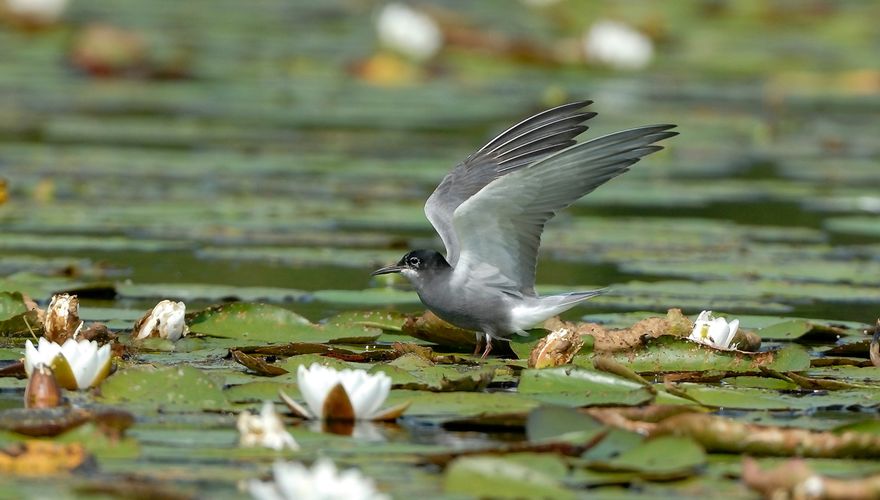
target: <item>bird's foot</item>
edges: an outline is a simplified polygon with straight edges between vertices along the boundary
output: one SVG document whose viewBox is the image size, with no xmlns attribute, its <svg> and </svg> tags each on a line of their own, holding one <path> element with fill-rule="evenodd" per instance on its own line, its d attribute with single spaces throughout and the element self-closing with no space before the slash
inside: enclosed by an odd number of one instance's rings
<svg viewBox="0 0 880 500">
<path fill-rule="evenodd" d="M 491 339 L 487 337 L 485 350 L 483 352 L 481 356 L 481 359 L 486 359 L 492 349 L 492 344 Z"/>
</svg>

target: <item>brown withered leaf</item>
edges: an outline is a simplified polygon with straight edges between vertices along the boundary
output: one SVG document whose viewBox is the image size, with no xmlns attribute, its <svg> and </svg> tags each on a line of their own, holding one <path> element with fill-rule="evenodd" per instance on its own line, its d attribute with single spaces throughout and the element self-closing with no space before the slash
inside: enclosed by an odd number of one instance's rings
<svg viewBox="0 0 880 500">
<path fill-rule="evenodd" d="M 865 477 L 842 479 L 828 477 L 818 474 L 802 458 L 791 459 L 769 470 L 762 470 L 757 461 L 749 457 L 744 457 L 742 465 L 742 480 L 745 485 L 761 494 L 766 498 L 821 498 L 827 500 L 843 500 L 872 499 L 877 498 L 880 491 L 880 475 L 873 475 Z M 807 492 L 821 492 L 820 496 L 810 496 Z"/>
<path fill-rule="evenodd" d="M 384 349 L 372 349 L 357 353 L 340 349 L 338 350 L 331 350 L 326 353 L 325 356 L 332 358 L 350 362 L 371 363 L 381 361 L 387 361 L 395 359 L 401 355 L 392 350 Z"/>
<path fill-rule="evenodd" d="M 27 377 L 23 361 L 13 361 L 0 368 L 0 377 L 13 377 L 17 378 L 22 379 Z"/>
<path fill-rule="evenodd" d="M 272 355 L 286 357 L 304 354 L 326 354 L 332 352 L 351 354 L 356 354 L 352 351 L 317 343 L 295 342 L 292 343 L 266 346 L 247 346 L 235 348 L 239 351 L 248 354 L 253 354 Z"/>
<path fill-rule="evenodd" d="M 607 329 L 601 325 L 594 323 L 578 323 L 566 322 L 556 318 L 550 319 L 544 323 L 544 327 L 551 330 L 565 328 L 576 332 L 582 335 L 591 335 L 594 339 L 594 350 L 611 352 L 631 349 L 642 345 L 645 338 L 656 338 L 663 335 L 688 336 L 694 327 L 690 319 L 683 315 L 680 309 L 669 309 L 665 317 L 652 317 L 643 319 L 627 329 Z"/>
<path fill-rule="evenodd" d="M 420 316 L 408 316 L 402 328 L 403 333 L 438 344 L 458 348 L 473 348 L 476 344 L 476 338 L 474 332 L 457 327 L 444 321 L 429 311 Z"/>
<path fill-rule="evenodd" d="M 654 423 L 630 419 L 629 415 L 604 409 L 592 408 L 585 411 L 604 424 L 636 432 L 651 437 L 663 435 L 688 436 L 698 442 L 709 453 L 732 453 L 769 456 L 789 456 L 796 455 L 808 458 L 880 458 L 880 436 L 868 433 L 851 431 L 837 432 L 782 427 L 741 422 L 730 418 L 704 413 L 683 413 L 670 416 Z"/>
<path fill-rule="evenodd" d="M 194 492 L 182 492 L 178 490 L 182 487 L 179 483 L 170 483 L 166 480 L 141 477 L 132 474 L 127 475 L 114 476 L 110 479 L 93 481 L 78 485 L 74 487 L 76 493 L 84 495 L 117 498 L 149 499 L 160 500 L 187 500 L 198 498 Z"/>
<path fill-rule="evenodd" d="M 375 414 L 371 420 L 379 422 L 386 421 L 394 421 L 402 415 L 411 404 L 410 400 L 396 405 L 382 410 Z"/>
<path fill-rule="evenodd" d="M 593 366 L 598 370 L 608 372 L 643 385 L 651 394 L 656 394 L 656 390 L 653 385 L 634 371 L 622 364 L 616 361 L 608 355 L 598 355 L 593 358 Z"/>
<path fill-rule="evenodd" d="M 845 382 L 839 380 L 804 376 L 794 372 L 787 372 L 783 375 L 803 389 L 814 390 L 841 390 L 865 387 Z"/>
<path fill-rule="evenodd" d="M 429 347 L 416 344 L 396 342 L 392 345 L 395 355 L 395 359 L 406 354 L 414 354 L 432 363 L 437 364 L 471 365 L 472 366 L 481 364 L 474 360 L 455 355 L 443 355 L 437 354 Z"/>
<path fill-rule="evenodd" d="M 259 375 L 270 376 L 276 376 L 290 373 L 285 369 L 268 363 L 264 360 L 258 357 L 248 355 L 241 351 L 232 349 L 234 350 L 230 350 L 230 354 L 235 361 L 240 364 Z"/>
<path fill-rule="evenodd" d="M 294 416 L 300 418 L 304 419 L 308 419 L 312 418 L 311 412 L 306 408 L 301 405 L 287 395 L 283 390 L 279 389 L 278 393 L 282 401 L 288 408 Z"/>
<path fill-rule="evenodd" d="M 114 333 L 103 323 L 96 322 L 88 325 L 81 330 L 78 339 L 82 339 L 90 341 L 96 341 L 100 344 L 105 344 L 115 342 L 118 336 Z"/>
<path fill-rule="evenodd" d="M 86 409 L 82 408 L 57 407 L 45 409 L 27 409 L 21 408 L 9 409 L 0 411 L 0 429 L 6 430 L 33 437 L 49 437 L 58 435 L 88 422 L 92 422 L 112 436 L 113 434 L 121 436 L 127 428 L 134 424 L 134 416 L 126 411 L 113 408 Z"/>
<path fill-rule="evenodd" d="M 590 438 L 588 442 L 578 444 L 563 442 L 535 443 L 525 442 L 499 446 L 491 448 L 484 448 L 473 450 L 457 451 L 424 455 L 423 460 L 428 463 L 439 466 L 444 467 L 454 459 L 464 456 L 493 456 L 497 455 L 502 456 L 517 453 L 547 453 L 573 457 L 578 457 L 604 439 L 607 434 L 607 430 L 598 433 Z"/>
<path fill-rule="evenodd" d="M 85 449 L 81 443 L 71 443 L 67 444 L 33 440 L 20 443 L 16 443 L 0 450 L 0 473 L 23 476 L 44 476 L 53 475 L 74 470 L 84 466 L 94 466 L 94 459 Z"/>
</svg>

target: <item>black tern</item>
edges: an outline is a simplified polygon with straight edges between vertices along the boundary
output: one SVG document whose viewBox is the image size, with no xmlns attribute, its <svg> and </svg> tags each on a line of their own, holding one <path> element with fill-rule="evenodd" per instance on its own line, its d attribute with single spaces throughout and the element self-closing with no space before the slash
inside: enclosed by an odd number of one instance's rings
<svg viewBox="0 0 880 500">
<path fill-rule="evenodd" d="M 614 133 L 579 143 L 573 140 L 589 128 L 583 123 L 597 115 L 584 109 L 593 101 L 580 101 L 552 108 L 524 120 L 505 131 L 460 163 L 445 177 L 426 202 L 425 213 L 445 245 L 446 257 L 433 250 L 410 251 L 396 264 L 376 270 L 371 275 L 401 273 L 412 283 L 425 306 L 448 323 L 476 332 L 478 354 L 482 336 L 487 344 L 481 358 L 490 354 L 493 339 L 506 339 L 571 308 L 580 302 L 600 294 L 603 290 L 582 291 L 541 297 L 534 290 L 537 254 L 545 224 L 558 212 L 611 179 L 625 172 L 643 157 L 662 149 L 656 142 L 678 135 L 669 124 L 644 126 Z"/>
</svg>

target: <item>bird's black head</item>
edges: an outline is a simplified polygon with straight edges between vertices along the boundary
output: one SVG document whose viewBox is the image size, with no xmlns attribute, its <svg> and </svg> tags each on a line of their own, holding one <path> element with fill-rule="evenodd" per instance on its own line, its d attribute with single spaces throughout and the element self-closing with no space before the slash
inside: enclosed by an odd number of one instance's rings
<svg viewBox="0 0 880 500">
<path fill-rule="evenodd" d="M 411 271 L 417 273 L 428 271 L 437 271 L 450 268 L 449 264 L 441 254 L 432 250 L 414 250 L 403 256 L 397 264 L 380 268 L 372 273 L 373 276 L 382 274 L 406 272 Z"/>
</svg>

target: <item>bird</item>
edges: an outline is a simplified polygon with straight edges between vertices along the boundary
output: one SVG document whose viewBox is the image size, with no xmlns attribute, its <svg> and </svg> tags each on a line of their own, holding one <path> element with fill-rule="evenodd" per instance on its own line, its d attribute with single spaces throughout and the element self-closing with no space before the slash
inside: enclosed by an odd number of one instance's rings
<svg viewBox="0 0 880 500">
<path fill-rule="evenodd" d="M 424 209 L 427 218 L 439 235 L 446 250 L 445 256 L 435 250 L 423 249 L 409 251 L 397 263 L 372 271 L 372 276 L 398 272 L 409 280 L 426 308 L 448 323 L 475 332 L 477 344 L 474 355 L 478 353 L 483 339 L 486 345 L 481 357 L 485 360 L 492 348 L 492 340 L 507 340 L 514 334 L 527 335 L 526 330 L 606 291 L 602 289 L 541 296 L 535 290 L 537 255 L 545 224 L 561 210 L 613 178 L 627 171 L 643 157 L 663 149 L 657 142 L 678 135 L 671 124 L 650 125 L 624 130 L 581 142 L 574 139 L 590 128 L 584 123 L 597 115 L 586 109 L 593 101 L 584 100 L 561 105 L 526 118 L 503 132 L 454 167 L 443 179 L 427 200 Z"/>
</svg>

